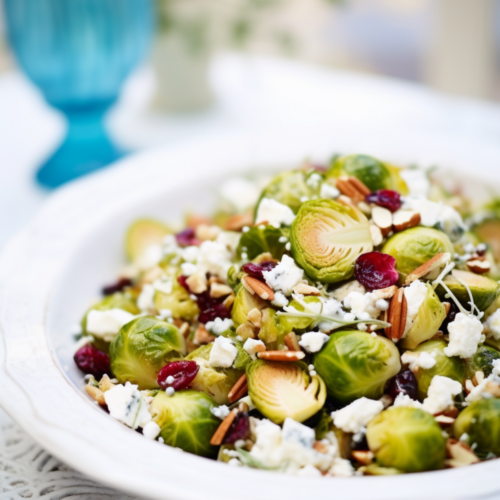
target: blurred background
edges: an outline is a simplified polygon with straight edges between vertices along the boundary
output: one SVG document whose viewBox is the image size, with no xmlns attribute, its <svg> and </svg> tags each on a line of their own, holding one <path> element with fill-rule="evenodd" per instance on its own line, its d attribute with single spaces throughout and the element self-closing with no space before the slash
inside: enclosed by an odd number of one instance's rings
<svg viewBox="0 0 500 500">
<path fill-rule="evenodd" d="M 64 183 L 103 167 L 126 155 L 145 148 L 175 144 L 211 132 L 237 129 L 250 133 L 265 127 L 324 126 L 347 121 L 351 127 L 401 128 L 411 123 L 429 131 L 437 123 L 444 129 L 449 99 L 475 106 L 473 131 L 466 115 L 455 116 L 450 126 L 461 127 L 460 132 L 498 137 L 500 129 L 500 37 L 500 0 L 32 0 L 0 0 L 0 180 L 6 189 L 0 200 L 0 244 L 34 215 L 47 196 Z M 354 105 L 363 102 L 363 112 Z"/>
</svg>

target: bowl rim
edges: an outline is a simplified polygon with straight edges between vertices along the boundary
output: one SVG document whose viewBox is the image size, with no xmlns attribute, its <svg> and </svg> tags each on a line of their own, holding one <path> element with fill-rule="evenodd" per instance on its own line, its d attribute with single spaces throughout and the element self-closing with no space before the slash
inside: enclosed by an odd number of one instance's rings
<svg viewBox="0 0 500 500">
<path fill-rule="evenodd" d="M 54 286 L 65 270 L 65 264 L 80 243 L 103 218 L 103 214 L 115 213 L 156 193 L 185 188 L 193 176 L 208 176 L 216 172 L 243 171 L 250 164 L 256 164 L 293 162 L 298 156 L 293 150 L 279 155 L 255 154 L 255 143 L 246 137 L 224 134 L 165 149 L 160 148 L 128 157 L 109 169 L 70 184 L 51 197 L 37 217 L 8 243 L 0 257 L 0 396 L 0 404 L 21 427 L 53 455 L 96 481 L 123 491 L 145 497 L 185 500 L 218 500 L 226 498 L 253 500 L 257 495 L 263 499 L 286 500 L 310 495 L 320 499 L 332 496 L 327 485 L 332 484 L 341 499 L 365 498 L 368 490 L 372 499 L 449 498 L 475 497 L 500 491 L 500 487 L 495 485 L 495 475 L 500 469 L 500 462 L 492 461 L 465 468 L 388 477 L 364 477 L 320 479 L 296 477 L 270 472 L 234 467 L 197 457 L 145 439 L 106 415 L 69 382 L 48 339 L 46 323 Z M 163 179 L 165 164 L 178 165 L 168 176 L 168 182 Z M 199 173 L 200 158 L 204 160 L 205 172 Z M 252 488 L 240 488 L 250 481 Z"/>
</svg>

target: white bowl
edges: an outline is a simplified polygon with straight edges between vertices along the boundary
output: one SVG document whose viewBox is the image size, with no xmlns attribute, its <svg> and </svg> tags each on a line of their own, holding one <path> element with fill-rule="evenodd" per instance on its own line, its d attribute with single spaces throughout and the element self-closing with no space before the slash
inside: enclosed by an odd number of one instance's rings
<svg viewBox="0 0 500 500">
<path fill-rule="evenodd" d="M 231 172 L 274 166 L 295 165 L 308 153 L 317 158 L 326 158 L 336 149 L 352 152 L 362 150 L 406 163 L 422 158 L 422 147 L 428 159 L 434 151 L 437 160 L 466 173 L 468 164 L 484 175 L 500 158 L 496 153 L 488 156 L 478 145 L 459 145 L 448 151 L 433 140 L 413 142 L 370 138 L 370 149 L 362 138 L 355 140 L 351 137 L 331 139 L 328 135 L 305 138 L 291 134 L 256 139 L 233 136 L 217 137 L 130 157 L 111 169 L 70 185 L 53 196 L 38 217 L 6 247 L 0 261 L 0 325 L 2 336 L 0 347 L 0 403 L 7 412 L 48 451 L 93 479 L 131 494 L 160 499 L 230 500 L 352 499 L 391 499 L 430 498 L 443 499 L 477 497 L 499 491 L 500 461 L 491 461 L 467 468 L 391 477 L 369 477 L 314 479 L 294 477 L 272 472 L 236 468 L 194 456 L 146 439 L 106 415 L 84 394 L 82 378 L 72 360 L 74 345 L 71 330 L 102 285 L 113 281 L 122 262 L 122 237 L 127 224 L 136 217 L 149 214 L 167 220 L 179 219 L 186 210 L 209 211 L 213 203 L 213 188 Z M 482 164 L 476 164 L 478 151 L 483 151 Z"/>
</svg>

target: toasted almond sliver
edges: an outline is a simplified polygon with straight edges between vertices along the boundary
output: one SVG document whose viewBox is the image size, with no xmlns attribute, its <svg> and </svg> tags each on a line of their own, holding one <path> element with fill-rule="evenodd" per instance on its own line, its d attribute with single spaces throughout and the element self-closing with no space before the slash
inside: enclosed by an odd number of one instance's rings
<svg viewBox="0 0 500 500">
<path fill-rule="evenodd" d="M 491 268 L 491 266 L 489 262 L 485 260 L 475 259 L 471 259 L 467 261 L 467 266 L 470 271 L 477 274 L 483 274 L 489 272 Z"/>
<path fill-rule="evenodd" d="M 295 332 L 291 332 L 284 337 L 284 341 L 290 352 L 291 351 L 300 351 L 300 347 L 298 343 L 297 336 Z"/>
<path fill-rule="evenodd" d="M 260 328 L 262 319 L 262 311 L 257 308 L 255 308 L 248 312 L 247 317 L 248 321 L 254 326 L 258 328 Z"/>
<path fill-rule="evenodd" d="M 204 293 L 207 289 L 207 280 L 206 276 L 204 272 L 198 271 L 186 279 L 187 284 L 192 293 L 199 294 Z"/>
<path fill-rule="evenodd" d="M 229 218 L 226 222 L 224 228 L 230 231 L 241 231 L 244 226 L 249 227 L 253 225 L 253 216 L 250 214 L 238 214 L 240 215 L 235 215 Z"/>
<path fill-rule="evenodd" d="M 472 450 L 467 444 L 461 441 L 457 441 L 456 439 L 449 438 L 446 443 L 446 450 L 448 455 L 455 464 L 451 466 L 457 467 L 474 464 L 479 462 L 479 459 Z"/>
<path fill-rule="evenodd" d="M 440 268 L 444 267 L 450 261 L 451 257 L 451 253 L 441 253 L 436 255 L 428 261 L 408 275 L 405 281 L 405 286 L 410 284 L 418 279 L 422 278 L 435 271 L 437 272 Z"/>
<path fill-rule="evenodd" d="M 221 423 L 216 431 L 212 437 L 210 443 L 215 446 L 220 446 L 225 436 L 233 422 L 238 412 L 238 409 L 233 409 Z"/>
<path fill-rule="evenodd" d="M 210 291 L 210 296 L 214 298 L 219 298 L 224 297 L 229 295 L 233 292 L 231 288 L 227 285 L 214 282 L 214 283 L 211 284 Z"/>
<path fill-rule="evenodd" d="M 319 296 L 321 295 L 321 291 L 315 287 L 304 283 L 300 283 L 294 287 L 293 290 L 296 293 L 303 295 L 308 295 Z"/>
<path fill-rule="evenodd" d="M 206 328 L 204 324 L 199 324 L 197 330 L 196 328 L 195 334 L 193 340 L 195 343 L 199 345 L 208 344 L 214 341 L 216 337 L 214 335 L 210 334 Z"/>
<path fill-rule="evenodd" d="M 383 236 L 387 236 L 392 229 L 393 221 L 393 216 L 391 212 L 387 209 L 379 206 L 375 206 L 372 210 L 372 222 L 378 226 L 381 231 Z"/>
<path fill-rule="evenodd" d="M 456 420 L 455 418 L 444 415 L 439 415 L 435 417 L 436 422 L 438 422 L 439 423 L 441 427 L 446 427 L 452 425 L 455 421 Z"/>
<path fill-rule="evenodd" d="M 272 361 L 292 362 L 301 360 L 305 357 L 305 353 L 301 351 L 267 351 L 265 352 L 257 353 L 257 356 L 261 359 Z"/>
<path fill-rule="evenodd" d="M 363 464 L 364 465 L 368 465 L 372 463 L 374 458 L 374 454 L 370 451 L 366 450 L 353 450 L 351 453 L 354 459 Z"/>
<path fill-rule="evenodd" d="M 103 406 L 107 405 L 104 397 L 104 393 L 98 388 L 91 385 L 86 385 L 85 387 L 86 391 L 92 399 L 96 401 L 99 405 Z"/>
<path fill-rule="evenodd" d="M 264 300 L 272 301 L 275 297 L 274 291 L 266 284 L 259 280 L 253 277 L 247 275 L 243 277 L 242 282 L 244 287 L 252 294 L 256 294 Z"/>
<path fill-rule="evenodd" d="M 230 309 L 235 300 L 235 296 L 233 292 L 232 294 L 228 295 L 224 301 L 222 303 L 226 309 Z"/>
<path fill-rule="evenodd" d="M 445 309 L 446 315 L 448 315 L 451 307 L 451 304 L 448 302 L 444 302 L 442 303 Z"/>
<path fill-rule="evenodd" d="M 385 329 L 386 336 L 395 342 L 402 338 L 405 329 L 407 316 L 407 302 L 404 293 L 404 289 L 400 287 L 391 300 L 388 312 L 388 322 L 392 325 Z"/>
<path fill-rule="evenodd" d="M 116 386 L 111 381 L 108 375 L 106 373 L 101 379 L 99 383 L 99 390 L 103 393 L 104 393 Z"/>
<path fill-rule="evenodd" d="M 384 237 L 382 233 L 382 231 L 377 225 L 373 224 L 372 223 L 369 227 L 373 245 L 375 247 L 377 247 L 381 245 L 383 241 Z"/>
<path fill-rule="evenodd" d="M 375 300 L 384 299 L 384 300 L 391 299 L 397 291 L 398 287 L 394 285 L 389 287 L 377 290 L 374 290 L 372 293 L 374 297 Z"/>
<path fill-rule="evenodd" d="M 403 209 L 399 210 L 393 214 L 393 226 L 395 231 L 398 232 L 417 226 L 421 221 L 421 217 L 420 213 L 412 210 L 407 210 Z"/>
<path fill-rule="evenodd" d="M 256 335 L 259 329 L 249 323 L 244 323 L 239 326 L 236 330 L 236 334 L 240 336 L 243 340 L 247 340 L 248 338 L 252 338 L 252 339 L 256 338 Z"/>
<path fill-rule="evenodd" d="M 227 397 L 229 402 L 232 403 L 240 399 L 247 393 L 248 389 L 247 383 L 247 379 L 245 374 L 243 374 L 234 385 L 229 392 Z"/>
</svg>

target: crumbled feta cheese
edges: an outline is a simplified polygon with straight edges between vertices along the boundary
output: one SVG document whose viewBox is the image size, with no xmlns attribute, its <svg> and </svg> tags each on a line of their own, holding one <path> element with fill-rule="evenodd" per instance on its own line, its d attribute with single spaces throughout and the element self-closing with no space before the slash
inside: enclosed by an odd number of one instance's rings
<svg viewBox="0 0 500 500">
<path fill-rule="evenodd" d="M 378 301 L 373 293 L 369 292 L 364 294 L 356 291 L 352 291 L 344 299 L 344 305 L 346 308 L 351 310 L 351 314 L 354 314 L 356 318 L 363 321 L 367 321 L 370 319 L 376 319 L 380 315 L 381 311 L 376 304 Z"/>
<path fill-rule="evenodd" d="M 492 362 L 493 369 L 491 374 L 487 378 L 483 378 L 479 384 L 475 388 L 470 380 L 466 380 L 466 386 L 470 391 L 466 398 L 465 397 L 466 402 L 471 403 L 479 400 L 483 398 L 492 398 L 498 391 L 500 384 L 500 358 Z"/>
<path fill-rule="evenodd" d="M 379 310 L 383 312 L 388 310 L 389 308 L 389 302 L 384 299 L 378 299 L 375 304 L 375 305 Z"/>
<path fill-rule="evenodd" d="M 183 275 L 188 277 L 198 272 L 198 268 L 195 264 L 188 262 L 181 264 L 181 268 L 182 272 Z"/>
<path fill-rule="evenodd" d="M 281 308 L 286 306 L 290 303 L 286 297 L 283 293 L 279 292 L 275 292 L 275 296 L 273 301 L 271 303 L 277 307 Z"/>
<path fill-rule="evenodd" d="M 150 284 L 144 284 L 141 292 L 137 300 L 137 305 L 141 311 L 145 312 L 149 312 L 155 309 L 154 299 L 155 291 L 154 287 Z"/>
<path fill-rule="evenodd" d="M 207 322 L 205 326 L 208 331 L 216 335 L 219 335 L 231 328 L 234 324 L 232 320 L 228 318 L 224 319 L 218 317 L 211 321 Z"/>
<path fill-rule="evenodd" d="M 298 343 L 302 347 L 309 353 L 314 353 L 319 352 L 325 343 L 329 340 L 329 336 L 325 334 L 320 332 L 315 332 L 313 331 L 302 334 L 301 339 Z"/>
<path fill-rule="evenodd" d="M 335 426 L 346 432 L 350 432 L 355 434 L 361 432 L 371 419 L 380 413 L 384 408 L 382 401 L 376 401 L 363 397 L 356 400 L 347 406 L 337 411 L 332 412 L 331 416 L 332 416 Z"/>
<path fill-rule="evenodd" d="M 209 365 L 212 367 L 216 367 L 227 368 L 231 367 L 237 355 L 238 351 L 236 347 L 231 340 L 225 337 L 217 337 L 213 343 L 209 358 Z"/>
<path fill-rule="evenodd" d="M 430 182 L 428 178 L 427 174 L 424 170 L 411 168 L 409 169 L 403 169 L 399 171 L 399 175 L 403 178 L 409 190 L 411 196 L 416 196 L 427 197 L 430 187 Z"/>
<path fill-rule="evenodd" d="M 163 256 L 163 250 L 161 245 L 149 245 L 137 259 L 134 264 L 142 271 L 150 269 L 158 264 L 161 260 Z"/>
<path fill-rule="evenodd" d="M 301 477 L 321 477 L 322 475 L 320 471 L 317 468 L 310 464 L 308 464 L 300 469 L 294 474 Z"/>
<path fill-rule="evenodd" d="M 161 431 L 161 428 L 155 423 L 157 422 L 151 421 L 144 426 L 143 431 L 143 435 L 148 439 L 155 440 L 159 435 Z"/>
<path fill-rule="evenodd" d="M 266 221 L 271 225 L 278 228 L 283 224 L 287 226 L 290 226 L 295 218 L 293 211 L 287 206 L 272 199 L 267 198 L 263 198 L 260 202 L 258 207 L 256 219 L 256 225 Z"/>
<path fill-rule="evenodd" d="M 179 253 L 183 260 L 188 263 L 195 263 L 197 260 L 200 252 L 200 248 L 198 246 L 192 245 L 185 248 L 183 248 L 179 249 Z"/>
<path fill-rule="evenodd" d="M 229 408 L 225 405 L 222 405 L 218 407 L 212 407 L 210 410 L 213 415 L 218 418 L 222 420 L 223 420 L 228 416 L 230 412 Z"/>
<path fill-rule="evenodd" d="M 320 183 L 323 179 L 323 178 L 320 174 L 316 173 L 312 173 L 307 180 L 306 183 L 307 186 L 313 189 L 317 189 L 318 188 Z"/>
<path fill-rule="evenodd" d="M 173 314 L 171 310 L 169 309 L 161 309 L 157 317 L 160 319 L 164 320 L 170 318 L 172 318 Z"/>
<path fill-rule="evenodd" d="M 308 448 L 312 448 L 315 440 L 315 433 L 313 429 L 302 424 L 290 418 L 286 418 L 283 425 L 282 434 L 282 439 L 288 441 L 298 442 L 301 446 Z"/>
<path fill-rule="evenodd" d="M 87 324 L 86 326 L 87 332 L 98 338 L 100 338 L 107 342 L 111 342 L 118 333 L 121 327 L 133 320 L 135 316 L 127 311 L 116 308 L 102 311 L 93 309 L 87 314 Z"/>
<path fill-rule="evenodd" d="M 329 471 L 329 475 L 330 474 L 337 477 L 350 477 L 354 475 L 354 469 L 350 461 L 346 459 L 340 458 L 335 458 L 332 466 Z"/>
<path fill-rule="evenodd" d="M 239 244 L 242 235 L 238 232 L 230 231 L 220 231 L 215 241 L 219 244 L 223 245 L 230 253 L 235 254 L 237 248 Z M 246 248 L 243 249 L 246 250 Z"/>
<path fill-rule="evenodd" d="M 471 315 L 469 316 L 462 313 L 458 313 L 453 322 L 449 323 L 448 327 L 449 337 L 449 345 L 444 349 L 444 353 L 449 357 L 454 356 L 459 356 L 463 358 L 469 358 L 476 352 L 478 344 L 485 340 L 482 334 L 483 326 L 477 318 Z"/>
<path fill-rule="evenodd" d="M 251 357 L 251 358 L 255 360 L 257 352 L 260 352 L 265 350 L 266 348 L 264 342 L 260 340 L 257 340 L 249 338 L 244 342 L 243 348 Z"/>
<path fill-rule="evenodd" d="M 153 285 L 154 289 L 159 291 L 167 295 L 172 293 L 173 287 L 173 282 L 171 278 L 166 278 L 164 279 L 158 279 L 153 282 Z"/>
<path fill-rule="evenodd" d="M 423 402 L 423 409 L 432 414 L 436 414 L 441 412 L 454 405 L 454 397 L 462 392 L 462 385 L 458 382 L 447 377 L 435 375 L 432 380 L 428 390 L 427 397 Z"/>
<path fill-rule="evenodd" d="M 198 269 L 204 272 L 217 276 L 222 279 L 226 279 L 229 268 L 233 265 L 231 261 L 232 256 L 230 251 L 227 248 L 227 246 L 217 241 L 213 241 L 207 240 L 202 243 L 199 248 L 200 250 L 198 255 L 197 264 Z"/>
<path fill-rule="evenodd" d="M 419 368 L 428 369 L 432 368 L 436 363 L 436 359 L 430 354 L 426 352 L 418 352 L 406 351 L 401 357 L 401 362 L 404 364 L 408 364 L 411 371 L 417 371 Z"/>
<path fill-rule="evenodd" d="M 294 287 L 303 280 L 304 271 L 298 267 L 293 259 L 287 255 L 283 255 L 280 263 L 270 271 L 263 271 L 263 276 L 268 286 L 277 291 L 281 291 L 285 296 L 289 296 L 292 292 Z"/>
<path fill-rule="evenodd" d="M 415 280 L 409 286 L 404 288 L 404 293 L 407 303 L 407 318 L 403 338 L 404 338 L 413 325 L 414 322 L 418 314 L 420 308 L 425 298 L 428 291 L 427 285 L 419 280 Z"/>
<path fill-rule="evenodd" d="M 396 407 L 409 407 L 422 409 L 422 403 L 421 403 L 410 398 L 407 394 L 399 393 L 394 402 L 393 406 Z"/>
<path fill-rule="evenodd" d="M 339 197 L 340 196 L 340 192 L 338 189 L 327 182 L 323 182 L 320 189 L 320 197 L 323 199 L 334 199 Z"/>
<path fill-rule="evenodd" d="M 484 332 L 487 337 L 492 337 L 496 340 L 500 340 L 500 308 L 492 314 L 492 315 L 488 317 L 484 324 Z"/>
<path fill-rule="evenodd" d="M 328 298 L 320 297 L 320 305 L 322 306 L 319 311 L 324 316 L 334 316 L 339 315 L 345 318 L 345 313 L 342 309 L 342 304 L 338 301 L 332 298 Z M 322 332 L 329 332 L 336 328 L 338 328 L 339 324 L 333 321 L 321 321 L 318 325 L 318 329 Z"/>
<path fill-rule="evenodd" d="M 124 385 L 117 385 L 104 393 L 104 397 L 111 416 L 128 426 L 134 429 L 141 427 L 145 427 L 147 423 L 151 421 L 152 417 L 149 411 L 150 404 L 146 402 L 144 397 L 138 389 L 138 386 L 128 382 Z"/>
<path fill-rule="evenodd" d="M 242 212 L 251 207 L 255 204 L 259 197 L 260 191 L 258 186 L 256 183 L 241 177 L 234 177 L 236 178 L 231 178 L 223 182 L 219 189 L 219 193 L 222 199 L 230 204 L 232 208 L 238 212 Z"/>
</svg>

